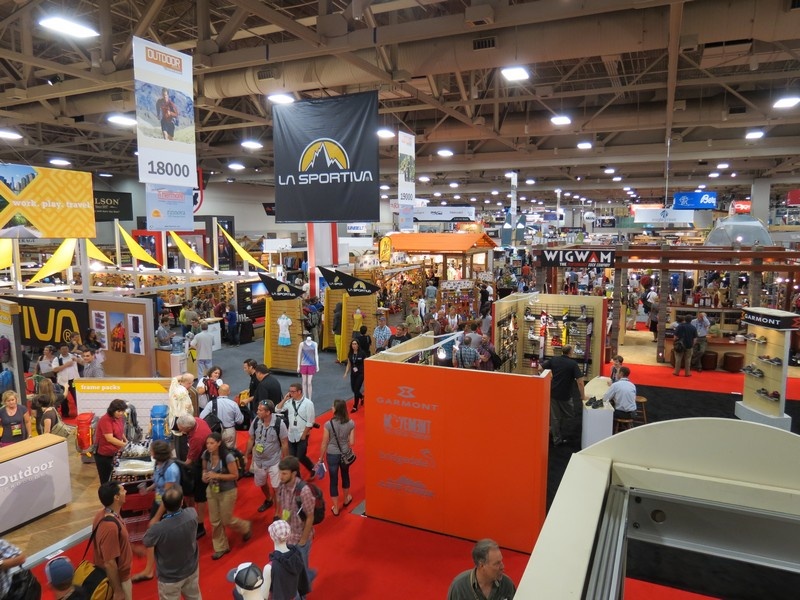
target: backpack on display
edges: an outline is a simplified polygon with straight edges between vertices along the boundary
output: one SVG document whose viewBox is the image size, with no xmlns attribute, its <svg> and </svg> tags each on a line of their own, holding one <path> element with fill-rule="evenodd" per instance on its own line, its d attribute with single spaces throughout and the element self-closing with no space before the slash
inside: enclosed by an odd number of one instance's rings
<svg viewBox="0 0 800 600">
<path fill-rule="evenodd" d="M 301 520 L 305 521 L 306 516 L 302 509 L 302 505 L 301 494 L 303 487 L 308 486 L 311 490 L 315 500 L 313 516 L 313 525 L 321 523 L 325 517 L 325 503 L 323 493 L 319 487 L 312 483 L 303 482 L 298 476 L 295 488 L 294 493 L 298 508 L 301 509 L 299 513 Z"/>
<path fill-rule="evenodd" d="M 9 362 L 11 357 L 11 346 L 10 342 L 6 336 L 0 336 L 0 362 Z"/>
<path fill-rule="evenodd" d="M 138 423 L 138 419 L 136 407 L 131 402 L 127 402 L 127 408 L 125 412 L 125 436 L 129 442 L 139 442 L 142 438 L 142 430 Z"/>
<path fill-rule="evenodd" d="M 0 394 L 6 391 L 14 388 L 14 381 L 13 372 L 9 369 L 3 369 L 0 373 Z"/>
</svg>

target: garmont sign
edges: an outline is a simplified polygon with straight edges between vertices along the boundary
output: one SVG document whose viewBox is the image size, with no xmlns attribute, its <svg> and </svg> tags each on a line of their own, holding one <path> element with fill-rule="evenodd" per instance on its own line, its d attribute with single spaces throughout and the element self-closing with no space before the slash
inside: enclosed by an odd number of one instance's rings
<svg viewBox="0 0 800 600">
<path fill-rule="evenodd" d="M 800 316 L 793 313 L 768 309 L 746 309 L 742 320 L 747 323 L 757 325 L 771 329 L 786 330 L 800 329 Z"/>
<path fill-rule="evenodd" d="M 69 341 L 74 332 L 85 332 L 89 327 L 89 311 L 87 303 L 74 301 L 54 301 L 21 297 L 13 299 L 20 305 L 21 325 L 21 344 L 39 346 Z"/>
<path fill-rule="evenodd" d="M 547 267 L 612 267 L 614 260 L 614 252 L 588 249 L 572 249 L 568 250 L 543 250 L 541 255 L 542 259 L 542 266 Z"/>
</svg>

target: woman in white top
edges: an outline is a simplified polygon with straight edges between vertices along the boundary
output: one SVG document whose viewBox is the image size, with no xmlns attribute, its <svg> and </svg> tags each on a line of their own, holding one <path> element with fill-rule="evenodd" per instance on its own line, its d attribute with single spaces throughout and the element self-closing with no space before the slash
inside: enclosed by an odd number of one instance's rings
<svg viewBox="0 0 800 600">
<path fill-rule="evenodd" d="M 218 396 L 219 387 L 224 383 L 222 379 L 222 369 L 218 366 L 211 366 L 207 371 L 205 376 L 201 378 L 197 385 L 198 403 L 199 408 L 203 409 L 209 401 Z"/>
</svg>

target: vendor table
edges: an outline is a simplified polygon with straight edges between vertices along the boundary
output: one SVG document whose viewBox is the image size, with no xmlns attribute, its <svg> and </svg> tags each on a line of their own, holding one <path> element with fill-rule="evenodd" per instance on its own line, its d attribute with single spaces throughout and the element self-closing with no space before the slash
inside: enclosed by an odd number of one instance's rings
<svg viewBox="0 0 800 600">
<path fill-rule="evenodd" d="M 610 405 L 604 404 L 602 408 L 593 409 L 584 404 L 582 411 L 582 426 L 581 447 L 585 448 L 611 436 L 613 432 L 613 416 L 614 410 Z M 593 397 L 601 399 L 610 386 L 611 381 L 609 377 L 598 376 L 586 383 L 584 389 L 587 400 Z"/>
</svg>

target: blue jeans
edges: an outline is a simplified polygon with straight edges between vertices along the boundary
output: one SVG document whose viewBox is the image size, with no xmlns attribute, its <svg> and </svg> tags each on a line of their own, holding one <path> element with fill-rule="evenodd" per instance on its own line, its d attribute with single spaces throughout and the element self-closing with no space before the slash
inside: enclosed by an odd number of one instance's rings
<svg viewBox="0 0 800 600">
<path fill-rule="evenodd" d="M 196 362 L 198 376 L 198 380 L 199 379 L 206 375 L 207 371 L 212 367 L 212 360 L 208 359 L 209 360 L 203 359 L 197 359 Z"/>
<path fill-rule="evenodd" d="M 302 557 L 306 570 L 309 582 L 310 586 L 317 575 L 317 571 L 310 569 L 309 564 L 309 560 L 312 543 L 312 539 L 310 537 L 304 546 L 299 544 L 299 542 L 296 546 Z"/>
<path fill-rule="evenodd" d="M 337 454 L 327 453 L 327 459 L 329 471 L 329 489 L 331 497 L 339 497 L 338 482 L 339 469 L 341 468 L 342 480 L 342 488 L 349 491 L 350 486 L 349 465 L 341 464 L 341 455 Z"/>
</svg>

